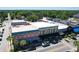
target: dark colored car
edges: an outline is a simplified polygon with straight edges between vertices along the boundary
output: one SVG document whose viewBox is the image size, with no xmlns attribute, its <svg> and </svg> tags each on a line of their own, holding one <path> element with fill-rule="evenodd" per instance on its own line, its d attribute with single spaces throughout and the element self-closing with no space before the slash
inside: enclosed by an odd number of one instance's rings
<svg viewBox="0 0 79 59">
<path fill-rule="evenodd" d="M 67 42 L 71 42 L 69 40 L 65 40 Z"/>
<path fill-rule="evenodd" d="M 54 37 L 50 37 L 48 38 L 50 43 L 54 44 L 58 43 L 58 39 Z"/>
<path fill-rule="evenodd" d="M 0 38 L 0 41 L 2 41 L 2 38 Z"/>
<path fill-rule="evenodd" d="M 3 37 L 3 35 L 0 35 L 0 37 Z"/>
<path fill-rule="evenodd" d="M 26 52 L 34 50 L 36 50 L 36 47 L 31 47 L 27 49 L 22 51 L 22 52 Z"/>
<path fill-rule="evenodd" d="M 4 31 L 4 29 L 1 30 Z"/>
<path fill-rule="evenodd" d="M 31 45 L 36 47 L 41 46 L 41 42 L 43 41 L 39 40 L 33 40 L 31 44 Z"/>
<path fill-rule="evenodd" d="M 44 41 L 42 44 L 43 48 L 44 47 L 50 46 L 50 42 L 48 41 Z"/>
<path fill-rule="evenodd" d="M 29 51 L 36 50 L 36 47 L 31 47 L 27 49 Z"/>
<path fill-rule="evenodd" d="M 4 29 L 2 29 L 2 35 L 4 33 Z"/>
<path fill-rule="evenodd" d="M 53 44 L 57 44 L 59 42 L 57 40 L 56 40 L 49 41 Z"/>
</svg>

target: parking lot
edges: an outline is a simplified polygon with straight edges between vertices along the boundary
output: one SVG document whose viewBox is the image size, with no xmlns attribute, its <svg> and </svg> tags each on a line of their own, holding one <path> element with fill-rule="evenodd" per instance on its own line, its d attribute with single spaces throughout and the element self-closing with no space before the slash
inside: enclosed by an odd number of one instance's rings
<svg viewBox="0 0 79 59">
<path fill-rule="evenodd" d="M 39 47 L 35 50 L 30 52 L 74 52 L 75 48 L 70 44 L 63 40 L 62 41 L 56 44 L 51 44 L 50 46 L 46 47 Z"/>
<path fill-rule="evenodd" d="M 51 44 L 49 41 L 46 42 L 45 40 L 42 45 L 35 48 L 35 47 L 32 48 L 32 47 L 29 49 L 22 50 L 22 52 L 74 52 L 75 51 L 75 47 L 73 46 L 72 43 L 70 43 L 66 41 L 63 38 L 61 40 L 58 41 L 58 40 L 53 41 Z M 54 38 L 52 38 L 52 41 Z M 44 43 L 45 42 L 45 43 Z M 46 44 L 45 44 L 46 43 Z"/>
</svg>

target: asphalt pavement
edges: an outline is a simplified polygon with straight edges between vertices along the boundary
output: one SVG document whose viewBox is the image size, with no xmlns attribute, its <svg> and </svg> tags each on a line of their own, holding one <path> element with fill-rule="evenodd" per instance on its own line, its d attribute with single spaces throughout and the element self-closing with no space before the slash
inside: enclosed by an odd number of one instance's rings
<svg viewBox="0 0 79 59">
<path fill-rule="evenodd" d="M 50 46 L 46 47 L 39 47 L 35 50 L 30 52 L 69 52 L 67 51 L 72 52 L 74 52 L 75 47 L 63 40 L 57 44 L 51 44 Z"/>
<path fill-rule="evenodd" d="M 8 52 L 10 47 L 9 45 L 9 41 L 8 43 L 7 38 L 10 34 L 9 28 L 10 24 L 9 21 L 4 22 L 5 26 L 4 27 L 4 31 L 3 36 L 0 47 L 0 52 Z"/>
</svg>

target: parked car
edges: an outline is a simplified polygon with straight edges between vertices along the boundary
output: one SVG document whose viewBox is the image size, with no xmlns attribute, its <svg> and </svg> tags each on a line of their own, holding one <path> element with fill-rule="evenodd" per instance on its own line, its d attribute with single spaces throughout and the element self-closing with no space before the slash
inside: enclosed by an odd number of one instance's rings
<svg viewBox="0 0 79 59">
<path fill-rule="evenodd" d="M 2 41 L 2 37 L 0 37 L 0 41 Z"/>
<path fill-rule="evenodd" d="M 0 37 L 3 37 L 3 35 L 0 35 Z"/>
<path fill-rule="evenodd" d="M 44 41 L 42 44 L 43 48 L 44 47 L 50 46 L 50 42 L 48 41 Z"/>
<path fill-rule="evenodd" d="M 43 41 L 40 40 L 33 40 L 31 44 L 32 45 L 34 45 L 36 47 L 41 46 L 41 42 Z"/>
<path fill-rule="evenodd" d="M 4 33 L 4 29 L 2 29 L 2 35 Z"/>
<path fill-rule="evenodd" d="M 0 27 L 2 27 L 2 23 L 0 23 Z"/>
<path fill-rule="evenodd" d="M 25 49 L 27 50 L 22 50 L 22 52 L 26 52 L 34 50 L 36 50 L 36 47 L 31 47 L 29 48 Z"/>
<path fill-rule="evenodd" d="M 59 37 L 54 37 L 56 36 L 52 37 L 49 37 L 49 42 L 53 44 L 55 44 L 59 42 L 59 40 L 60 42 Z"/>
<path fill-rule="evenodd" d="M 4 29 L 1 30 L 4 32 Z"/>
<path fill-rule="evenodd" d="M 29 51 L 36 50 L 36 47 L 31 47 L 27 49 Z"/>
<path fill-rule="evenodd" d="M 70 41 L 66 39 L 65 41 L 67 42 L 71 42 Z"/>
</svg>

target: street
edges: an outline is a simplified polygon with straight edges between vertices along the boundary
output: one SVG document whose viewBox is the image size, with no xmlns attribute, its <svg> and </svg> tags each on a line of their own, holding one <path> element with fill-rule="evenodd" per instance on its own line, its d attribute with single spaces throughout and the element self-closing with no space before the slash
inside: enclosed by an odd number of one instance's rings
<svg viewBox="0 0 79 59">
<path fill-rule="evenodd" d="M 0 47 L 0 52 L 8 52 L 10 47 L 9 46 L 9 42 L 7 41 L 7 37 L 8 37 L 10 33 L 9 28 L 9 21 L 6 21 L 4 24 L 7 26 L 4 26 L 4 31 L 3 36 Z"/>
</svg>

